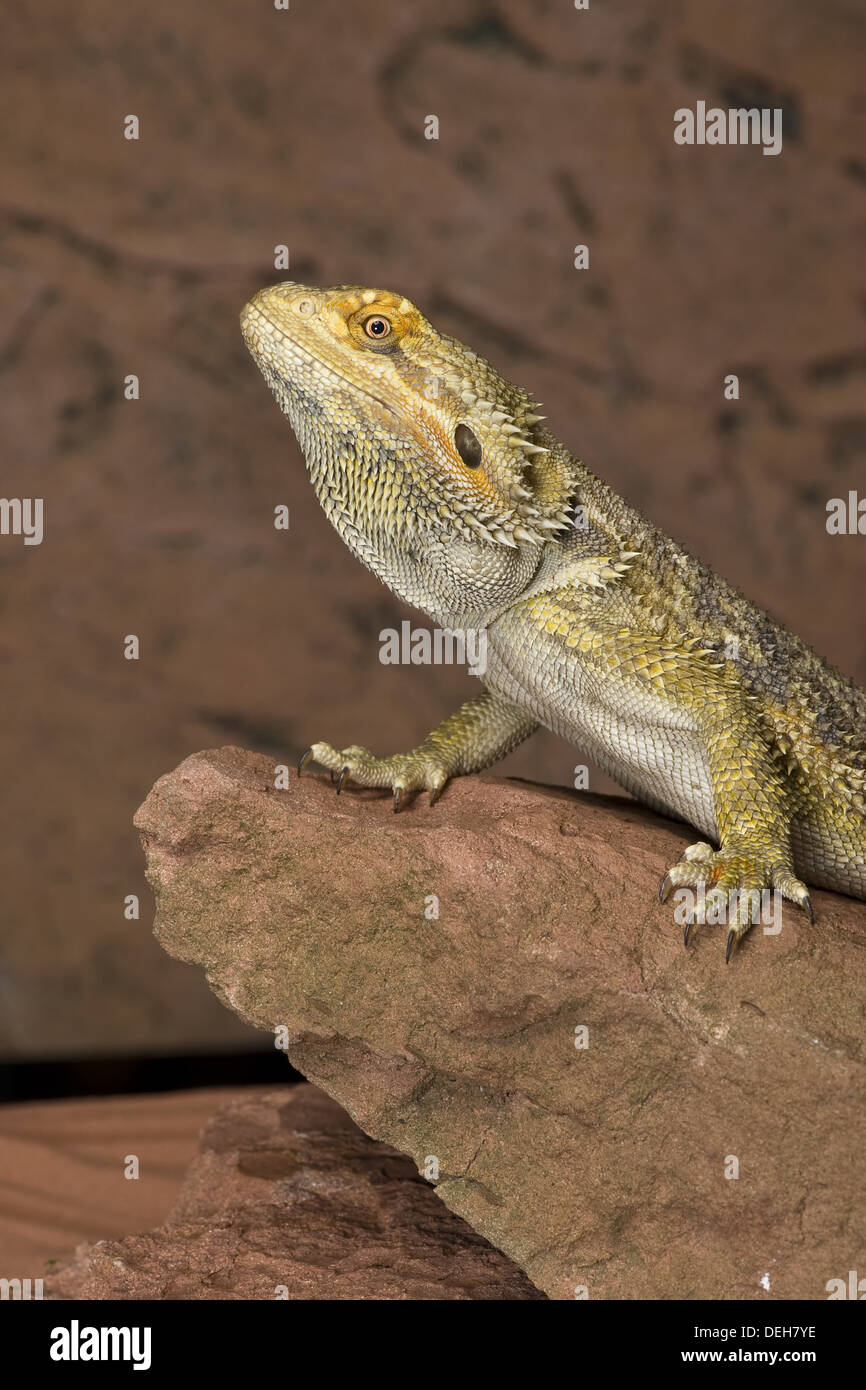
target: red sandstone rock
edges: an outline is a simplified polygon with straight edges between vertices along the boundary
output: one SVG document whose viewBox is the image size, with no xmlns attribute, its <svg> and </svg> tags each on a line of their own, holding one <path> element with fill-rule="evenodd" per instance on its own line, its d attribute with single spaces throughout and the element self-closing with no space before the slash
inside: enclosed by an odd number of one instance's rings
<svg viewBox="0 0 866 1390">
<path fill-rule="evenodd" d="M 343 1105 L 366 1132 L 424 1162 L 436 1157 L 439 1197 L 515 1261 L 554 1299 L 571 1298 L 584 1285 L 592 1298 L 824 1298 L 826 1281 L 854 1268 L 866 1244 L 864 1005 L 866 994 L 866 906 L 831 894 L 814 893 L 817 923 L 786 907 L 779 936 L 753 931 L 726 968 L 723 928 L 703 928 L 687 952 L 669 906 L 656 903 L 658 878 L 695 834 L 628 802 L 493 780 L 459 779 L 432 809 L 419 797 L 396 817 L 380 793 L 345 791 L 338 801 L 327 779 L 308 774 L 277 792 L 271 759 L 228 748 L 193 756 L 157 783 L 138 815 L 157 901 L 156 935 L 171 955 L 203 965 L 216 995 L 251 1024 L 288 1028 L 290 1061 Z M 574 1046 L 578 1027 L 588 1028 L 588 1049 Z"/>
<path fill-rule="evenodd" d="M 540 1299 L 544 1297 L 515 1265 L 442 1205 L 408 1158 L 366 1137 L 337 1105 L 313 1086 L 303 1085 L 268 1094 L 255 1093 L 224 1104 L 201 1135 L 200 1154 L 188 1173 L 181 1196 L 167 1224 L 152 1231 L 80 1247 L 74 1260 L 45 1279 L 45 1296 L 57 1299 L 144 1299 L 439 1300 Z"/>
</svg>

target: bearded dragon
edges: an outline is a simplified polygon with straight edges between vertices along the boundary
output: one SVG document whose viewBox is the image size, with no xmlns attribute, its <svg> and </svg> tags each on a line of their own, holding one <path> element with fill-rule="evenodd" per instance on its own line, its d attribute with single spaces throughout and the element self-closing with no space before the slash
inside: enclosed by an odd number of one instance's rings
<svg viewBox="0 0 866 1390">
<path fill-rule="evenodd" d="M 653 808 L 691 823 L 703 835 L 662 878 L 659 899 L 682 887 L 725 894 L 731 901 L 725 957 L 757 918 L 760 892 L 777 891 L 814 917 L 807 883 L 866 899 L 866 693 L 635 510 L 583 465 L 547 429 L 537 403 L 463 343 L 435 329 L 413 304 L 396 292 L 351 286 L 323 289 L 287 282 L 260 291 L 241 312 L 245 342 L 298 438 L 319 503 L 352 552 L 401 598 L 447 629 L 483 629 L 488 643 L 484 688 L 408 753 L 379 758 L 357 744 L 340 750 L 318 741 L 302 756 L 298 772 L 309 758 L 359 787 L 391 788 L 396 811 L 407 794 L 426 789 L 432 803 L 452 776 L 477 772 L 505 756 L 542 725 L 583 749 L 624 788 Z"/>
</svg>

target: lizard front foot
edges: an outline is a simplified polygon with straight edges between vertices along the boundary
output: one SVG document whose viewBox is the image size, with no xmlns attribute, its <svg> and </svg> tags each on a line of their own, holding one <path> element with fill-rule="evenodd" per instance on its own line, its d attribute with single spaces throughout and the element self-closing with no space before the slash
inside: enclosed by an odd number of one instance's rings
<svg viewBox="0 0 866 1390">
<path fill-rule="evenodd" d="M 451 775 L 448 768 L 426 750 L 417 749 L 410 753 L 378 758 L 362 747 L 354 745 L 342 750 L 337 750 L 327 743 L 316 743 L 306 750 L 297 764 L 299 776 L 307 761 L 312 760 L 334 773 L 338 773 L 337 794 L 348 779 L 360 787 L 375 788 L 388 788 L 393 792 L 395 813 L 399 810 L 403 793 L 427 790 L 430 795 L 430 805 L 434 804 Z"/>
<path fill-rule="evenodd" d="M 783 852 L 775 854 L 771 848 L 755 848 L 747 839 L 731 841 L 716 852 L 704 841 L 688 847 L 681 858 L 663 877 L 659 889 L 659 901 L 663 903 L 674 888 L 705 889 L 707 906 L 714 906 L 718 914 L 722 914 L 727 903 L 730 926 L 726 947 L 726 962 L 730 959 L 732 948 L 761 917 L 764 891 L 774 890 L 803 908 L 814 923 L 814 915 L 807 886 L 796 877 L 789 856 Z M 690 912 L 685 925 L 684 940 L 687 947 L 696 913 Z"/>
</svg>

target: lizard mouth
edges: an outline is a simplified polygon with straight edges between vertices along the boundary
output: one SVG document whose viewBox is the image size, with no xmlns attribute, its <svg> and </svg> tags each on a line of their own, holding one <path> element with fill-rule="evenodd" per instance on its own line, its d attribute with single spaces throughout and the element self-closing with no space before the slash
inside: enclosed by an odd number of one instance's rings
<svg viewBox="0 0 866 1390">
<path fill-rule="evenodd" d="M 253 303 L 248 303 L 241 314 L 241 331 L 249 351 L 265 374 L 274 373 L 294 385 L 293 367 L 307 367 L 315 365 L 324 376 L 326 385 L 332 383 L 335 389 L 341 388 L 366 397 L 390 416 L 395 417 L 398 412 L 378 395 L 341 373 L 329 362 L 312 350 L 306 342 L 301 343 L 298 338 L 285 330 Z M 291 353 L 285 356 L 291 374 L 275 366 L 267 349 L 268 343 L 284 348 L 291 345 Z"/>
</svg>

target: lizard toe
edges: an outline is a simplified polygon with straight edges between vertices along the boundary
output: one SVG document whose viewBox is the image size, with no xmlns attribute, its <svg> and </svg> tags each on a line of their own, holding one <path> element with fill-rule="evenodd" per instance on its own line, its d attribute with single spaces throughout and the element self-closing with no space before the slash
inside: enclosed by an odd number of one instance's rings
<svg viewBox="0 0 866 1390">
<path fill-rule="evenodd" d="M 431 805 L 438 797 L 449 779 L 449 771 L 444 765 L 424 754 L 418 752 L 379 758 L 361 746 L 355 745 L 339 750 L 327 743 L 314 743 L 299 760 L 299 771 L 311 759 L 337 776 L 337 794 L 348 784 L 361 788 L 389 789 L 393 795 L 395 812 L 401 808 L 409 794 L 425 790 L 430 793 Z"/>
<path fill-rule="evenodd" d="M 766 905 L 766 896 L 772 889 L 799 905 L 814 920 L 808 889 L 795 875 L 788 859 L 765 848 L 754 849 L 745 843 L 728 844 L 717 851 L 703 841 L 687 848 L 679 861 L 668 870 L 660 883 L 659 898 L 663 903 L 674 888 L 697 893 L 697 900 L 690 900 L 685 892 L 677 905 L 676 918 L 684 924 L 684 942 L 687 946 L 695 923 L 715 925 L 727 922 L 729 929 L 726 947 L 726 960 L 730 959 L 733 948 L 752 927 L 761 921 Z"/>
</svg>

